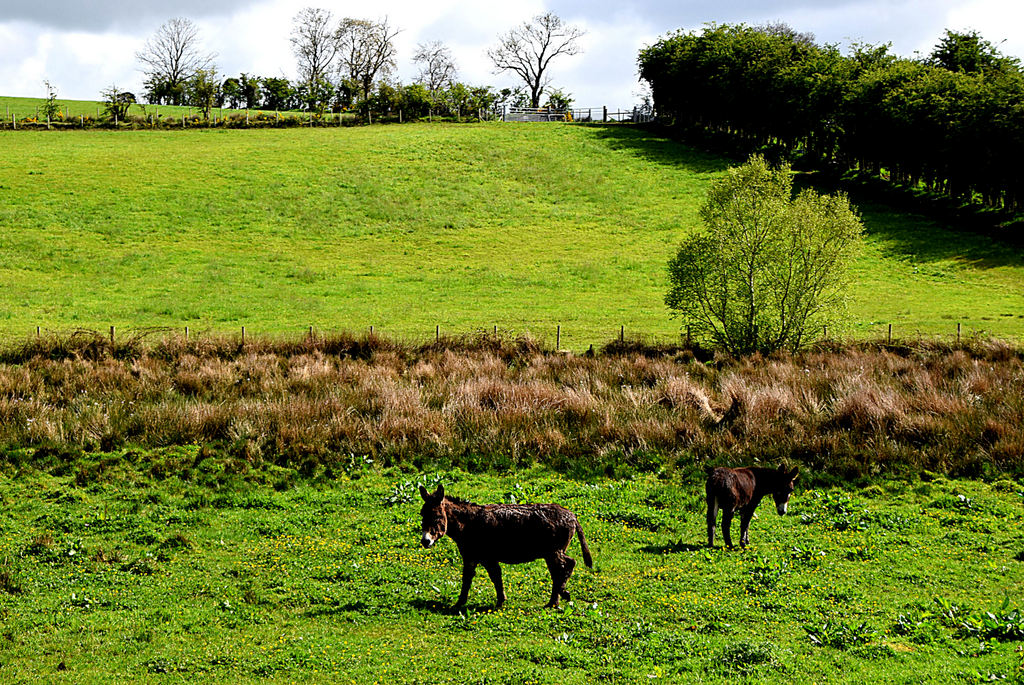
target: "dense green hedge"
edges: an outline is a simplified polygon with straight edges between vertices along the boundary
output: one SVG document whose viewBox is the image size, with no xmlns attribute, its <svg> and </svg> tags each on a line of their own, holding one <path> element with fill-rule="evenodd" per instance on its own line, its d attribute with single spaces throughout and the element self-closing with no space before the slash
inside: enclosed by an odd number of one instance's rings
<svg viewBox="0 0 1024 685">
<path fill-rule="evenodd" d="M 861 171 L 968 202 L 1014 212 L 1024 209 L 1024 174 L 1019 161 L 1024 155 L 1024 75 L 1017 60 L 1005 57 L 976 34 L 947 33 L 930 57 L 910 60 L 892 55 L 887 46 L 856 45 L 847 56 L 831 45 L 822 46 L 784 26 L 710 25 L 699 31 L 673 33 L 639 53 L 640 75 L 651 84 L 657 111 L 680 128 L 723 140 L 746 152 L 755 150 L 802 160 L 811 167 Z"/>
<path fill-rule="evenodd" d="M 67 130 L 90 129 L 129 129 L 266 128 L 327 127 L 351 126 L 372 123 L 395 123 L 419 121 L 423 119 L 395 114 L 382 115 L 350 112 L 319 115 L 312 113 L 277 113 L 261 111 L 248 115 L 236 113 L 226 116 L 215 115 L 208 120 L 197 114 L 181 116 L 132 115 L 116 120 L 111 117 L 73 116 L 48 122 L 44 119 L 36 117 L 13 120 L 0 120 L 0 130 Z M 480 122 L 475 112 L 472 117 L 433 117 L 432 121 Z"/>
</svg>

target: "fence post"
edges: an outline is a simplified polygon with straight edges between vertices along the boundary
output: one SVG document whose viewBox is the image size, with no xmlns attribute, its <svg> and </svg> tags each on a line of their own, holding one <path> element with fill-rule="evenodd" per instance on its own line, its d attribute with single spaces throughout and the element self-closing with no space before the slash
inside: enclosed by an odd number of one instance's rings
<svg viewBox="0 0 1024 685">
<path fill-rule="evenodd" d="M 185 340 L 188 341 L 189 339 L 189 328 L 187 325 L 184 330 Z"/>
<path fill-rule="evenodd" d="M 41 334 L 40 330 L 40 326 L 37 326 L 36 329 L 36 337 L 39 338 Z"/>
<path fill-rule="evenodd" d="M 959 321 L 957 324 L 957 343 L 959 346 L 961 339 L 961 324 Z"/>
<path fill-rule="evenodd" d="M 560 347 L 560 325 L 558 325 L 556 329 L 556 347 L 555 352 L 559 351 Z"/>
<path fill-rule="evenodd" d="M 888 332 L 887 343 L 891 345 L 892 335 L 892 323 L 888 324 Z"/>
<path fill-rule="evenodd" d="M 439 342 L 439 325 L 437 325 L 435 329 L 435 342 Z"/>
<path fill-rule="evenodd" d="M 115 341 L 115 326 L 111 325 L 109 333 L 110 337 L 110 341 L 111 345 L 113 345 Z"/>
<path fill-rule="evenodd" d="M 309 326 L 309 338 L 310 342 L 312 342 L 314 338 L 313 327 L 314 326 Z"/>
<path fill-rule="evenodd" d="M 372 324 L 371 326 L 370 324 L 369 331 L 370 336 L 373 336 L 374 332 L 374 328 Z"/>
<path fill-rule="evenodd" d="M 606 104 L 602 109 L 603 109 L 602 122 L 606 124 L 608 117 L 608 112 Z"/>
<path fill-rule="evenodd" d="M 624 341 L 624 325 L 620 325 L 620 336 L 619 341 L 622 342 Z"/>
</svg>

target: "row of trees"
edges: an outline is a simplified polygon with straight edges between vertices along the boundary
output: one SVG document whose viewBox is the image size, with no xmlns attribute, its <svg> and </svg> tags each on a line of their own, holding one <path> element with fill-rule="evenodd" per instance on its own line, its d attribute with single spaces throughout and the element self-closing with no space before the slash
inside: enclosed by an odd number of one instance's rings
<svg viewBox="0 0 1024 685">
<path fill-rule="evenodd" d="M 965 201 L 979 201 L 988 206 L 1019 212 L 1024 206 L 1024 174 L 1018 160 L 1024 155 L 1024 77 L 1018 60 L 1005 56 L 976 33 L 947 32 L 928 57 L 909 59 L 891 54 L 889 45 L 855 45 L 845 56 L 833 45 L 817 45 L 811 35 L 798 33 L 786 26 L 711 25 L 699 31 L 674 33 L 640 52 L 640 76 L 650 83 L 658 113 L 681 127 L 705 135 L 720 136 L 744 148 L 795 159 L 811 165 L 868 172 Z"/>
<path fill-rule="evenodd" d="M 397 65 L 395 39 L 400 32 L 385 19 L 376 21 L 346 17 L 336 21 L 329 10 L 307 7 L 294 16 L 290 40 L 300 78 L 293 81 L 283 77 L 262 77 L 246 74 L 221 80 L 215 74 L 214 54 L 203 49 L 197 27 L 188 19 L 178 18 L 167 21 L 136 55 L 145 73 L 145 98 L 152 104 L 190 105 L 209 111 L 212 106 L 262 108 L 278 110 L 299 109 L 320 112 L 358 107 L 383 112 L 399 108 L 414 116 L 454 114 L 492 107 L 499 103 L 539 106 L 545 93 L 559 105 L 569 100 L 560 90 L 550 88 L 549 64 L 558 56 L 578 54 L 582 30 L 565 24 L 553 13 L 542 14 L 499 37 L 499 45 L 488 52 L 497 72 L 510 71 L 522 79 L 523 87 L 498 91 L 489 87 L 473 87 L 459 82 L 457 67 L 449 49 L 438 40 L 418 45 L 413 61 L 420 69 L 413 84 L 404 86 L 393 79 Z"/>
<path fill-rule="evenodd" d="M 294 81 L 281 77 L 262 77 L 243 73 L 237 77 L 229 77 L 220 82 L 211 82 L 212 73 L 203 70 L 182 84 L 177 97 L 162 97 L 160 93 L 147 91 L 146 98 L 150 104 L 178 104 L 205 109 L 216 107 L 274 110 L 278 111 L 301 110 L 322 114 L 327 111 L 366 110 L 384 114 L 402 111 L 408 118 L 424 118 L 432 114 L 436 116 L 455 116 L 483 110 L 489 111 L 502 104 L 525 104 L 527 96 L 522 89 L 503 89 L 499 91 L 487 86 L 470 86 L 457 81 L 431 89 L 421 82 L 404 85 L 381 80 L 372 85 L 368 94 L 348 80 L 337 84 L 324 78 L 310 81 Z M 561 91 L 553 90 L 552 94 L 557 100 Z"/>
</svg>

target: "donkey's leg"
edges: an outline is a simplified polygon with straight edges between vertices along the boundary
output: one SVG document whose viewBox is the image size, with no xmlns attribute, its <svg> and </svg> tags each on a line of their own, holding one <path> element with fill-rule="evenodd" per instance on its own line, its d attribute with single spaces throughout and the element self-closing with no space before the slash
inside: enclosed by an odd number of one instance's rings
<svg viewBox="0 0 1024 685">
<path fill-rule="evenodd" d="M 489 576 L 495 587 L 497 596 L 496 603 L 496 607 L 499 608 L 504 604 L 506 597 L 504 592 L 501 569 L 498 561 L 490 561 L 483 564 Z"/>
<path fill-rule="evenodd" d="M 559 597 L 561 589 L 564 588 L 564 576 L 563 561 L 564 555 L 560 552 L 556 552 L 545 558 L 548 569 L 552 579 L 552 587 L 551 598 L 546 607 L 551 608 L 557 608 L 559 605 Z"/>
<path fill-rule="evenodd" d="M 722 532 L 723 538 L 727 547 L 732 548 L 733 546 L 731 540 L 731 525 L 734 511 L 731 508 L 725 507 L 722 512 Z"/>
<path fill-rule="evenodd" d="M 716 497 L 710 494 L 707 497 L 707 530 L 708 546 L 713 548 L 714 544 L 715 529 L 718 510 L 718 505 Z"/>
<path fill-rule="evenodd" d="M 457 608 L 463 606 L 467 601 L 471 583 L 475 573 L 477 562 L 474 560 L 463 559 L 462 587 L 459 598 L 454 606 Z"/>
<path fill-rule="evenodd" d="M 741 547 L 745 548 L 749 543 L 749 526 L 754 513 L 754 508 L 748 506 L 741 509 L 741 537 L 740 541 Z"/>
<path fill-rule="evenodd" d="M 564 555 L 563 566 L 563 577 L 559 593 L 562 599 L 569 600 L 571 599 L 570 593 L 566 589 L 566 585 L 568 580 L 572 574 L 576 564 L 575 559 Z"/>
</svg>

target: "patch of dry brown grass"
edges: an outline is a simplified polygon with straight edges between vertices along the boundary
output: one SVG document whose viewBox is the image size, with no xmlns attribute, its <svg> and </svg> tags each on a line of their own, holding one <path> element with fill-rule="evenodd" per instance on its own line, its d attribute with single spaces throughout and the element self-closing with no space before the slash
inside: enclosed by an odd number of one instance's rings
<svg viewBox="0 0 1024 685">
<path fill-rule="evenodd" d="M 965 346 L 862 344 L 767 357 L 717 358 L 685 351 L 621 344 L 592 357 L 544 351 L 532 340 L 482 335 L 415 346 L 370 336 L 289 341 L 173 338 L 115 346 L 79 335 L 70 339 L 39 341 L 0 353 L 0 443 L 11 448 L 68 445 L 84 449 L 195 444 L 232 445 L 243 464 L 337 459 L 342 454 L 365 455 L 383 463 L 431 461 L 483 465 L 547 462 L 566 469 L 577 463 L 609 469 L 622 462 L 653 464 L 788 460 L 802 462 L 821 471 L 855 475 L 924 467 L 964 475 L 1024 471 L 1024 368 L 1021 350 L 996 341 L 975 341 Z"/>
</svg>

